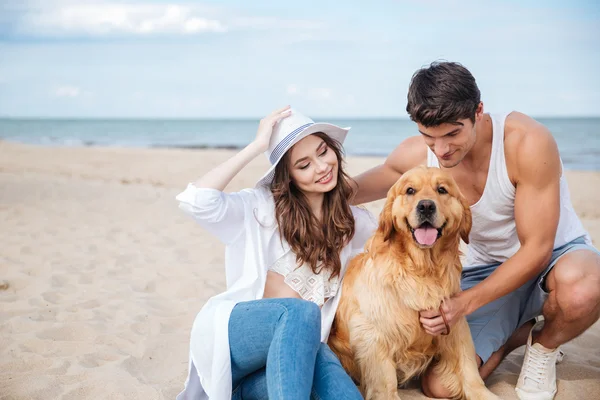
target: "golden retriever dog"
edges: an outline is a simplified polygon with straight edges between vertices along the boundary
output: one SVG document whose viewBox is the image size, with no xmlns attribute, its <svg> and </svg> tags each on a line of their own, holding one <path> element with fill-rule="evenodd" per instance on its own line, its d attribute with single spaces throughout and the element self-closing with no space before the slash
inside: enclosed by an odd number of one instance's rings
<svg viewBox="0 0 600 400">
<path fill-rule="evenodd" d="M 376 232 L 366 243 L 364 252 L 351 261 L 343 280 L 341 298 L 328 344 L 339 358 L 343 366 L 359 386 L 366 399 L 399 399 L 397 388 L 412 378 L 420 375 L 435 361 L 435 369 L 445 387 L 449 389 L 455 398 L 478 399 L 499 399 L 487 389 L 478 372 L 475 351 L 469 328 L 465 318 L 456 323 L 446 336 L 433 336 L 426 333 L 419 321 L 419 310 L 439 309 L 443 300 L 460 291 L 461 266 L 459 248 L 461 236 L 467 243 L 471 225 L 471 212 L 468 204 L 451 176 L 437 168 L 418 167 L 405 173 L 389 191 Z"/>
</svg>

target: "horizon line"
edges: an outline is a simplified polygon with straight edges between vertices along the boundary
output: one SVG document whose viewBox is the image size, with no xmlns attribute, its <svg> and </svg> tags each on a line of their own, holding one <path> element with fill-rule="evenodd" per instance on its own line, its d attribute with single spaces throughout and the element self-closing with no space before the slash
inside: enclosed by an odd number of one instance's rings
<svg viewBox="0 0 600 400">
<path fill-rule="evenodd" d="M 136 121 L 145 120 L 168 121 L 182 120 L 199 121 L 233 121 L 237 120 L 242 121 L 259 120 L 265 116 L 232 116 L 204 117 L 182 116 L 178 117 L 160 116 L 36 116 L 0 115 L 0 120 L 55 120 L 59 121 L 76 120 L 95 120 Z M 409 116 L 392 116 L 388 115 L 378 116 L 317 116 L 311 116 L 312 120 L 322 119 L 336 119 L 371 120 L 375 119 L 402 120 L 411 121 Z M 600 118 L 600 114 L 596 115 L 528 115 L 532 118 L 537 119 L 591 119 Z"/>
</svg>

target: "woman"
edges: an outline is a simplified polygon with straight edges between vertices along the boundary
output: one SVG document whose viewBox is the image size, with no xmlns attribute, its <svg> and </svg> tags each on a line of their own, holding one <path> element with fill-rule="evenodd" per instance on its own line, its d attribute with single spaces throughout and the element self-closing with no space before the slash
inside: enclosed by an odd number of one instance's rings
<svg viewBox="0 0 600 400">
<path fill-rule="evenodd" d="M 360 393 L 326 343 L 339 299 L 336 295 L 345 266 L 352 256 L 362 250 L 364 243 L 376 228 L 376 222 L 368 211 L 348 206 L 354 190 L 342 168 L 341 144 L 349 131 L 327 123 L 316 123 L 288 107 L 272 112 L 261 121 L 254 141 L 230 159 L 209 172 L 177 196 L 181 208 L 226 244 L 226 291 L 208 300 L 196 318 L 191 334 L 189 375 L 184 390 L 177 399 L 309 399 L 362 399 Z M 222 191 L 235 175 L 263 151 L 273 165 L 254 188 L 226 194 Z"/>
</svg>

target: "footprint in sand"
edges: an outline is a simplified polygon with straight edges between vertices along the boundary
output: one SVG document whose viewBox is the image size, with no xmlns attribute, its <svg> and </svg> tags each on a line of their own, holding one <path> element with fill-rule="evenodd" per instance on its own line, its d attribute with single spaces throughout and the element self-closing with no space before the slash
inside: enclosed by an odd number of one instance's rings
<svg viewBox="0 0 600 400">
<path fill-rule="evenodd" d="M 37 338 L 44 339 L 49 339 L 57 341 L 90 341 L 98 335 L 96 330 L 89 326 L 83 325 L 79 322 L 72 322 L 68 323 L 63 323 L 61 327 L 46 329 L 35 333 Z"/>
<path fill-rule="evenodd" d="M 58 360 L 58 364 L 57 366 L 53 366 L 53 368 L 47 369 L 46 368 L 45 373 L 52 375 L 57 375 L 61 376 L 65 375 L 67 371 L 70 367 L 71 366 L 71 362 L 67 360 L 63 360 L 63 361 Z"/>
<path fill-rule="evenodd" d="M 93 316 L 89 311 L 101 306 L 100 302 L 98 300 L 95 299 L 82 302 L 78 302 L 68 306 L 64 308 L 66 312 L 75 313 L 82 311 L 88 311 L 89 317 L 93 317 Z"/>
<path fill-rule="evenodd" d="M 81 274 L 78 281 L 79 284 L 92 284 L 94 280 L 94 278 L 93 274 L 89 273 L 91 274 Z"/>
<path fill-rule="evenodd" d="M 114 362 L 123 360 L 126 356 L 118 355 L 113 353 L 109 353 L 105 351 L 99 351 L 99 352 L 87 354 L 80 358 L 79 365 L 85 368 L 94 368 L 102 366 L 106 364 Z"/>
<path fill-rule="evenodd" d="M 20 250 L 20 254 L 23 255 L 28 255 L 33 254 L 32 248 L 29 246 L 22 246 Z"/>
<path fill-rule="evenodd" d="M 37 313 L 30 316 L 29 317 L 32 321 L 36 321 L 40 322 L 45 321 L 56 321 L 57 312 L 56 309 L 49 308 L 47 304 L 44 304 L 44 308 L 39 310 Z"/>
<path fill-rule="evenodd" d="M 61 301 L 63 297 L 61 293 L 52 291 L 54 292 L 46 292 L 42 294 L 42 298 L 47 302 L 53 304 L 59 304 Z"/>
<path fill-rule="evenodd" d="M 133 332 L 141 336 L 147 337 L 157 335 L 160 331 L 160 326 L 154 322 L 148 321 L 146 322 L 136 322 L 130 325 L 130 330 Z"/>
<path fill-rule="evenodd" d="M 35 308 L 39 308 L 48 304 L 37 297 L 33 297 L 28 300 L 28 304 L 33 307 Z"/>
<path fill-rule="evenodd" d="M 51 281 L 52 287 L 57 288 L 62 288 L 68 284 L 71 278 L 67 275 L 54 274 L 51 278 Z"/>
<path fill-rule="evenodd" d="M 98 307 L 101 305 L 99 301 L 95 299 L 80 303 L 79 302 L 79 306 L 85 309 L 93 309 Z"/>
<path fill-rule="evenodd" d="M 148 282 L 134 282 L 130 283 L 130 286 L 133 291 L 140 293 L 152 293 L 156 291 L 156 283 L 155 281 L 152 281 Z"/>
</svg>

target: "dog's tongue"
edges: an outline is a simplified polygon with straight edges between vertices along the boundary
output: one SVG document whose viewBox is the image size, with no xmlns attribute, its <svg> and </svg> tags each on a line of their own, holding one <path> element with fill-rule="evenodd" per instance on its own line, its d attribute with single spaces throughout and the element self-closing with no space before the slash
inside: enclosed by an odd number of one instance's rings
<svg viewBox="0 0 600 400">
<path fill-rule="evenodd" d="M 422 228 L 418 228 L 414 230 L 415 237 L 419 244 L 429 246 L 434 244 L 437 238 L 438 232 L 436 228 L 430 227 L 424 227 Z"/>
</svg>

